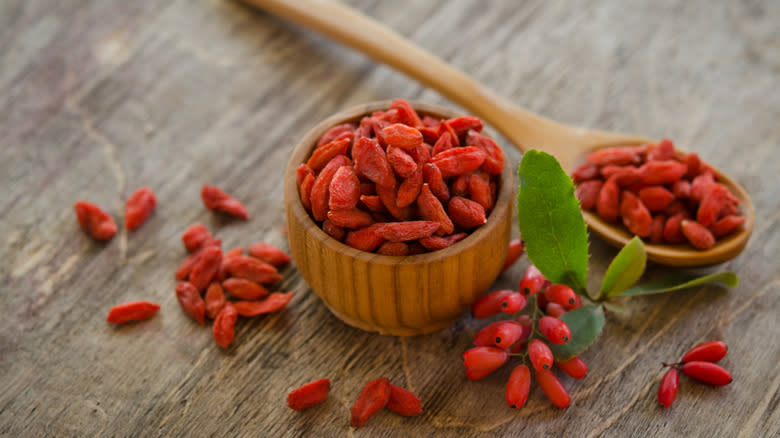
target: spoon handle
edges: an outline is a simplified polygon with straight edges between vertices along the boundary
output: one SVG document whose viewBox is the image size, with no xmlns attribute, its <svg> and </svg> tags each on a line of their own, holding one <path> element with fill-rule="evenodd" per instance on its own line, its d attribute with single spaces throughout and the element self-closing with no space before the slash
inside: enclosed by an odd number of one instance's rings
<svg viewBox="0 0 780 438">
<path fill-rule="evenodd" d="M 336 1 L 324 0 L 243 0 L 244 2 L 263 9 L 307 28 L 315 30 L 398 70 L 436 90 L 492 125 L 523 151 L 541 145 L 528 143 L 517 136 L 518 126 L 543 126 L 554 125 L 558 128 L 568 128 L 515 106 L 453 67 L 371 18 Z"/>
</svg>

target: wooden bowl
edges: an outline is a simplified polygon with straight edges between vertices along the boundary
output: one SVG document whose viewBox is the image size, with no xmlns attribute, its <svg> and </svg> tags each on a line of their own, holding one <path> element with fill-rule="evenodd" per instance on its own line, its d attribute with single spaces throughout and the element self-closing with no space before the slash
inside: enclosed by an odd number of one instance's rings
<svg viewBox="0 0 780 438">
<path fill-rule="evenodd" d="M 391 101 L 379 101 L 351 108 L 324 120 L 307 133 L 293 151 L 286 170 L 284 188 L 290 251 L 300 273 L 335 316 L 350 325 L 364 330 L 399 336 L 408 336 L 428 333 L 448 327 L 460 318 L 465 310 L 489 288 L 501 270 L 511 234 L 513 179 L 507 163 L 500 177 L 496 204 L 485 223 L 460 242 L 441 250 L 413 256 L 384 256 L 355 249 L 332 238 L 324 232 L 305 210 L 300 200 L 296 180 L 296 168 L 308 159 L 321 135 L 334 125 L 351 122 L 356 123 L 364 116 L 389 108 Z M 420 114 L 440 118 L 449 118 L 461 115 L 441 106 L 410 102 Z"/>
</svg>

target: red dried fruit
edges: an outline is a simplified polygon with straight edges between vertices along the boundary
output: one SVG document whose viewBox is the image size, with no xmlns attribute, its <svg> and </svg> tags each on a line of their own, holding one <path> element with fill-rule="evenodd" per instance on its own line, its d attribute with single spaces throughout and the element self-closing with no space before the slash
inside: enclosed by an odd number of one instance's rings
<svg viewBox="0 0 780 438">
<path fill-rule="evenodd" d="M 702 225 L 706 227 L 712 224 L 719 219 L 720 212 L 728 201 L 728 197 L 729 191 L 724 185 L 717 183 L 713 184 L 702 198 L 701 202 L 697 211 L 696 220 Z"/>
<path fill-rule="evenodd" d="M 302 411 L 318 404 L 322 402 L 326 399 L 330 389 L 331 384 L 329 379 L 323 378 L 314 381 L 301 386 L 288 393 L 286 401 L 288 406 L 292 409 L 298 411 Z"/>
<path fill-rule="evenodd" d="M 466 173 L 455 178 L 450 185 L 449 189 L 451 196 L 459 196 L 463 197 L 468 196 L 468 181 L 470 174 Z"/>
<path fill-rule="evenodd" d="M 607 180 L 603 185 L 600 191 L 596 204 L 596 210 L 599 216 L 604 220 L 608 222 L 615 222 L 619 218 L 620 192 L 615 176 Z"/>
<path fill-rule="evenodd" d="M 238 200 L 215 186 L 204 184 L 201 193 L 201 197 L 204 205 L 207 209 L 243 219 L 248 219 L 248 213 L 246 207 Z"/>
<path fill-rule="evenodd" d="M 227 263 L 229 258 L 237 256 L 242 256 L 245 250 L 241 247 L 236 247 L 223 254 L 221 265 L 215 277 L 214 281 L 221 282 L 228 278 L 229 274 L 227 267 Z"/>
<path fill-rule="evenodd" d="M 439 236 L 432 236 L 425 238 L 419 240 L 419 244 L 423 246 L 426 250 L 432 251 L 442 249 L 451 246 L 468 236 L 466 233 L 458 233 L 443 237 Z"/>
<path fill-rule="evenodd" d="M 387 210 L 378 195 L 360 195 L 360 202 L 370 211 L 378 213 L 387 213 Z"/>
<path fill-rule="evenodd" d="M 346 234 L 344 228 L 338 226 L 326 219 L 322 224 L 322 228 L 324 232 L 333 238 L 339 241 L 343 241 Z"/>
<path fill-rule="evenodd" d="M 181 237 L 183 243 L 188 252 L 192 252 L 200 248 L 203 243 L 211 239 L 212 239 L 212 234 L 204 225 L 198 224 L 193 224 L 185 230 Z"/>
<path fill-rule="evenodd" d="M 671 140 L 667 139 L 662 139 L 658 144 L 654 144 L 649 146 L 647 153 L 647 161 L 661 161 L 670 160 L 675 158 L 675 149 L 673 144 Z"/>
<path fill-rule="evenodd" d="M 516 262 L 524 253 L 525 246 L 524 242 L 521 238 L 517 238 L 510 241 L 508 247 L 507 255 L 503 266 L 501 272 L 502 273 L 506 271 L 513 266 Z"/>
<path fill-rule="evenodd" d="M 623 191 L 620 206 L 620 212 L 624 224 L 630 232 L 641 237 L 647 237 L 651 234 L 652 218 L 649 211 L 639 199 L 632 193 L 628 191 Z"/>
<path fill-rule="evenodd" d="M 675 197 L 679 199 L 688 199 L 691 195 L 691 184 L 688 180 L 680 179 L 682 180 L 675 181 L 672 185 L 672 192 Z"/>
<path fill-rule="evenodd" d="M 314 172 L 307 164 L 303 163 L 296 168 L 296 176 L 297 186 L 299 189 L 303 182 L 303 181 L 307 175 L 314 175 Z"/>
<path fill-rule="evenodd" d="M 217 274 L 221 266 L 222 256 L 221 248 L 214 246 L 204 248 L 196 262 L 195 262 L 189 275 L 189 282 L 199 291 L 204 291 Z"/>
<path fill-rule="evenodd" d="M 722 218 L 714 223 L 708 227 L 709 229 L 716 238 L 722 237 L 729 234 L 735 230 L 745 222 L 746 218 L 739 216 L 733 215 L 729 215 Z"/>
<path fill-rule="evenodd" d="M 332 142 L 335 139 L 339 136 L 345 133 L 354 132 L 356 129 L 356 125 L 349 123 L 338 125 L 331 128 L 322 135 L 318 141 L 317 148 L 318 148 Z"/>
<path fill-rule="evenodd" d="M 432 192 L 428 184 L 423 184 L 422 190 L 417 200 L 418 211 L 421 218 L 430 221 L 437 222 L 439 227 L 435 234 L 442 235 L 448 235 L 454 232 L 454 225 L 445 211 L 440 201 Z"/>
<path fill-rule="evenodd" d="M 681 225 L 682 233 L 695 248 L 702 250 L 710 249 L 715 243 L 715 239 L 712 233 L 704 226 L 694 221 L 686 220 L 682 220 Z"/>
<path fill-rule="evenodd" d="M 575 195 L 580 202 L 580 207 L 586 210 L 591 210 L 595 208 L 599 197 L 599 194 L 603 185 L 603 181 L 599 180 L 590 180 L 580 183 L 575 190 Z"/>
<path fill-rule="evenodd" d="M 316 178 L 311 190 L 311 204 L 312 214 L 315 220 L 322 221 L 326 219 L 329 205 L 330 191 L 330 185 L 331 181 L 340 167 L 350 165 L 350 159 L 343 155 L 338 155 L 331 160 L 323 169 Z"/>
<path fill-rule="evenodd" d="M 409 178 L 417 169 L 417 164 L 414 158 L 402 149 L 397 147 L 389 146 L 387 150 L 387 158 L 391 166 L 397 175 L 403 178 Z"/>
<path fill-rule="evenodd" d="M 222 282 L 222 286 L 232 297 L 243 300 L 257 300 L 269 295 L 269 291 L 258 283 L 242 278 L 229 278 Z"/>
<path fill-rule="evenodd" d="M 385 141 L 389 146 L 393 146 L 408 150 L 411 150 L 423 144 L 423 137 L 419 130 L 413 127 L 398 123 L 387 126 L 382 129 L 382 135 Z"/>
<path fill-rule="evenodd" d="M 653 212 L 658 211 L 662 211 L 675 199 L 675 195 L 665 188 L 661 186 L 652 186 L 644 188 L 639 191 L 639 198 L 646 207 L 649 210 Z"/>
<path fill-rule="evenodd" d="M 79 223 L 82 230 L 94 239 L 104 241 L 109 240 L 117 233 L 117 227 L 112 217 L 106 213 L 99 207 L 95 204 L 85 201 L 79 201 L 75 203 L 74 208 Z"/>
<path fill-rule="evenodd" d="M 686 239 L 682 231 L 681 223 L 684 219 L 684 214 L 677 214 L 667 219 L 664 228 L 663 238 L 665 242 L 672 243 L 683 243 Z"/>
<path fill-rule="evenodd" d="M 507 361 L 509 357 L 507 351 L 499 348 L 486 346 L 475 347 L 468 350 L 463 354 L 464 364 L 467 369 L 467 374 L 469 369 L 474 370 L 479 370 L 483 372 L 472 376 L 467 375 L 468 379 L 475 380 L 485 377 L 497 369 Z"/>
<path fill-rule="evenodd" d="M 505 159 L 502 150 L 493 139 L 482 135 L 475 131 L 472 130 L 467 133 L 466 144 L 480 148 L 485 153 L 485 159 L 481 167 L 486 173 L 493 175 L 498 175 L 503 172 Z"/>
<path fill-rule="evenodd" d="M 426 163 L 423 168 L 423 173 L 424 181 L 429 187 L 432 193 L 438 198 L 440 202 L 444 203 L 448 202 L 450 197 L 449 190 L 437 166 L 431 163 Z"/>
<path fill-rule="evenodd" d="M 490 188 L 488 179 L 484 177 L 478 172 L 475 172 L 470 175 L 468 182 L 469 197 L 473 201 L 479 203 L 487 212 L 492 206 Z"/>
<path fill-rule="evenodd" d="M 639 168 L 639 174 L 642 182 L 653 185 L 672 183 L 680 179 L 687 171 L 686 165 L 672 160 L 666 161 L 651 161 L 646 163 Z"/>
<path fill-rule="evenodd" d="M 545 290 L 544 294 L 548 301 L 559 304 L 568 310 L 571 310 L 576 301 L 575 299 L 576 295 L 574 291 L 569 287 L 563 284 L 552 284 Z"/>
<path fill-rule="evenodd" d="M 414 109 L 409 103 L 408 101 L 401 99 L 396 99 L 391 104 L 390 109 L 397 111 L 397 121 L 406 125 L 417 128 L 422 127 L 423 123 Z"/>
<path fill-rule="evenodd" d="M 402 242 L 384 242 L 376 251 L 377 254 L 392 256 L 405 256 L 409 254 L 409 246 Z"/>
<path fill-rule="evenodd" d="M 403 222 L 389 222 L 376 224 L 376 231 L 383 239 L 393 242 L 399 242 L 415 240 L 431 236 L 440 226 L 438 222 L 426 221 L 407 221 Z"/>
<path fill-rule="evenodd" d="M 450 149 L 453 147 L 453 143 L 452 136 L 449 132 L 444 132 L 441 136 L 440 135 L 433 146 L 432 155 L 433 157 L 440 153 Z"/>
<path fill-rule="evenodd" d="M 464 135 L 471 130 L 478 132 L 481 132 L 483 128 L 483 124 L 482 120 L 474 116 L 467 115 L 453 118 L 446 120 L 446 121 L 458 136 Z M 472 144 L 471 142 L 467 142 L 468 144 Z"/>
<path fill-rule="evenodd" d="M 418 167 L 410 177 L 403 180 L 399 187 L 396 198 L 396 205 L 400 208 L 406 207 L 414 203 L 420 193 L 423 182 L 423 175 L 422 168 Z"/>
<path fill-rule="evenodd" d="M 664 375 L 660 384 L 657 397 L 658 403 L 667 408 L 673 403 L 678 389 L 679 377 L 679 372 L 674 368 L 670 368 Z"/>
<path fill-rule="evenodd" d="M 212 282 L 208 288 L 205 297 L 205 306 L 206 316 L 211 319 L 214 319 L 219 313 L 227 302 L 222 286 L 216 282 Z"/>
<path fill-rule="evenodd" d="M 585 163 L 576 168 L 572 175 L 573 180 L 578 183 L 593 179 L 598 178 L 600 173 L 598 167 L 590 163 Z"/>
<path fill-rule="evenodd" d="M 374 250 L 382 244 L 386 240 L 378 233 L 377 229 L 378 223 L 373 225 L 359 230 L 351 231 L 346 234 L 345 242 L 344 243 L 354 248 L 370 252 Z"/>
<path fill-rule="evenodd" d="M 525 365 L 518 365 L 513 370 L 510 376 L 506 387 L 505 398 L 508 406 L 513 409 L 518 409 L 523 407 L 527 400 L 530 390 L 530 382 L 531 376 L 529 368 Z"/>
<path fill-rule="evenodd" d="M 291 257 L 287 254 L 275 246 L 264 242 L 258 242 L 249 246 L 248 249 L 249 255 L 253 257 L 277 267 L 285 266 L 291 262 Z M 237 255 L 242 255 L 242 253 L 238 253 Z"/>
<path fill-rule="evenodd" d="M 664 230 L 665 228 L 666 216 L 662 214 L 658 214 L 652 218 L 651 229 L 649 237 L 650 242 L 656 244 L 661 244 L 663 241 Z"/>
<path fill-rule="evenodd" d="M 153 316 L 161 307 L 157 304 L 146 301 L 134 301 L 120 304 L 111 308 L 109 312 L 106 320 L 111 323 L 118 324 L 122 324 L 133 321 L 138 321 L 147 319 Z"/>
<path fill-rule="evenodd" d="M 342 139 L 336 140 L 315 149 L 307 162 L 308 166 L 316 173 L 323 169 L 333 158 L 339 155 L 345 155 L 351 143 L 351 139 Z"/>
<path fill-rule="evenodd" d="M 356 427 L 363 426 L 371 416 L 385 407 L 389 401 L 391 390 L 391 384 L 387 378 L 380 378 L 369 381 L 365 384 L 356 400 L 350 409 L 351 415 L 350 424 Z"/>
<path fill-rule="evenodd" d="M 205 324 L 205 304 L 198 291 L 193 285 L 187 282 L 179 282 L 176 286 L 175 290 L 178 302 L 185 313 L 197 321 L 201 324 Z"/>
<path fill-rule="evenodd" d="M 399 207 L 397 203 L 397 193 L 395 187 L 386 187 L 377 185 L 376 188 L 377 193 L 386 209 L 394 218 L 400 221 L 405 221 L 411 219 L 414 214 L 409 206 Z"/>
<path fill-rule="evenodd" d="M 526 296 L 530 296 L 539 292 L 546 282 L 546 278 L 541 273 L 532 263 L 527 268 L 519 284 L 519 291 Z M 538 306 L 542 307 L 541 302 Z"/>
<path fill-rule="evenodd" d="M 697 345 L 685 353 L 681 360 L 682 363 L 697 361 L 711 362 L 713 363 L 717 362 L 727 355 L 728 349 L 726 344 L 721 341 L 711 341 L 703 343 Z"/>
<path fill-rule="evenodd" d="M 454 224 L 467 229 L 477 227 L 482 225 L 486 222 L 485 211 L 483 207 L 479 204 L 463 197 L 455 196 L 449 201 L 447 211 L 450 218 Z"/>
<path fill-rule="evenodd" d="M 728 371 L 714 363 L 702 361 L 693 361 L 683 364 L 681 369 L 684 374 L 693 379 L 701 382 L 716 386 L 723 386 L 732 382 L 732 376 Z"/>
<path fill-rule="evenodd" d="M 391 391 L 386 407 L 391 411 L 404 416 L 416 416 L 422 414 L 422 408 L 420 400 L 415 394 L 408 390 L 391 384 L 390 387 Z"/>
<path fill-rule="evenodd" d="M 328 220 L 334 225 L 346 228 L 355 229 L 362 228 L 371 225 L 374 221 L 370 214 L 364 211 L 355 208 L 350 210 L 332 210 L 327 213 Z"/>
<path fill-rule="evenodd" d="M 234 329 L 235 323 L 237 322 L 238 314 L 233 304 L 228 302 L 219 313 L 214 321 L 212 328 L 213 336 L 217 345 L 224 349 L 228 348 L 234 339 L 235 334 Z"/>
<path fill-rule="evenodd" d="M 544 316 L 539 320 L 538 327 L 540 332 L 552 343 L 558 345 L 565 345 L 570 341 L 572 334 L 567 324 L 559 319 L 551 316 Z"/>
<path fill-rule="evenodd" d="M 269 295 L 265 298 L 259 301 L 239 301 L 234 304 L 239 315 L 246 317 L 252 317 L 264 314 L 275 312 L 285 307 L 293 297 L 292 291 L 287 293 L 275 292 Z"/>
<path fill-rule="evenodd" d="M 331 210 L 349 210 L 355 208 L 360 198 L 360 182 L 354 170 L 351 166 L 341 166 L 335 173 L 329 184 L 329 198 L 328 205 Z"/>
<path fill-rule="evenodd" d="M 528 346 L 528 352 L 529 358 L 534 368 L 538 372 L 548 370 L 550 370 L 553 364 L 553 354 L 549 347 L 542 341 L 538 339 L 532 339 Z M 550 317 L 544 317 L 558 320 Z"/>
<path fill-rule="evenodd" d="M 445 120 L 440 123 L 438 127 L 438 135 L 442 137 L 445 133 L 450 135 L 453 147 L 460 146 L 459 137 L 455 132 L 451 125 Z"/>
<path fill-rule="evenodd" d="M 550 401 L 557 407 L 562 409 L 567 407 L 570 403 L 570 396 L 555 375 L 550 370 L 537 370 L 536 377 L 536 381 Z"/>
<path fill-rule="evenodd" d="M 244 256 L 236 256 L 227 260 L 226 267 L 229 274 L 235 277 L 242 278 L 261 284 L 271 284 L 282 280 L 282 279 L 275 267 L 252 257 Z"/>
<path fill-rule="evenodd" d="M 125 226 L 127 230 L 133 230 L 141 226 L 151 214 L 157 203 L 155 195 L 151 188 L 147 187 L 142 187 L 132 194 L 127 200 L 125 212 Z"/>
<path fill-rule="evenodd" d="M 715 183 L 713 174 L 710 172 L 706 172 L 699 175 L 694 178 L 691 184 L 691 191 L 690 198 L 696 202 L 700 202 L 709 190 Z"/>
<path fill-rule="evenodd" d="M 480 148 L 470 146 L 449 149 L 433 156 L 431 162 L 438 167 L 443 177 L 447 177 L 459 175 L 473 171 L 479 168 L 485 160 L 485 154 Z"/>
<path fill-rule="evenodd" d="M 609 148 L 604 148 L 590 154 L 587 159 L 590 163 L 597 166 L 618 165 L 637 164 L 641 161 L 637 151 L 632 148 L 622 147 L 611 147 Z"/>
<path fill-rule="evenodd" d="M 316 178 L 313 174 L 309 174 L 304 177 L 304 179 L 299 188 L 299 192 L 302 204 L 307 211 L 311 212 L 312 208 L 311 199 L 311 195 L 312 191 Z"/>
<path fill-rule="evenodd" d="M 587 373 L 588 369 L 586 363 L 580 358 L 575 356 L 575 357 L 566 361 L 562 362 L 555 361 L 555 365 L 571 377 L 575 379 L 581 379 L 585 377 Z"/>
<path fill-rule="evenodd" d="M 196 251 L 188 255 L 182 262 L 175 274 L 175 278 L 179 280 L 186 280 L 190 274 L 193 267 L 199 260 L 202 255 L 204 250 L 209 247 L 221 247 L 221 239 L 209 239 L 204 242 L 201 245 Z"/>
<path fill-rule="evenodd" d="M 696 153 L 690 153 L 685 156 L 685 161 L 687 165 L 687 174 L 688 178 L 693 179 L 701 173 L 703 166 L 701 161 L 699 157 Z"/>
</svg>

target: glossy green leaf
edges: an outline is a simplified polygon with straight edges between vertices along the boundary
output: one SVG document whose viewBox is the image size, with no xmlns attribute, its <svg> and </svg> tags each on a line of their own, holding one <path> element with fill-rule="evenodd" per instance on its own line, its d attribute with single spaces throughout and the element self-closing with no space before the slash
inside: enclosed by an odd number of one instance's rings
<svg viewBox="0 0 780 438">
<path fill-rule="evenodd" d="M 738 279 L 735 273 L 727 271 L 701 276 L 695 274 L 684 272 L 675 272 L 659 279 L 648 282 L 631 288 L 618 295 L 620 296 L 633 296 L 665 293 L 710 283 L 720 283 L 729 287 L 735 287 L 738 283 Z"/>
<path fill-rule="evenodd" d="M 614 300 L 609 300 L 611 301 L 605 301 L 601 302 L 605 309 L 606 310 L 617 313 L 623 313 L 627 310 L 623 304 Z"/>
<path fill-rule="evenodd" d="M 621 250 L 615 257 L 610 264 L 604 277 L 601 288 L 600 296 L 609 298 L 617 295 L 632 286 L 641 276 L 644 271 L 647 258 L 644 245 L 639 237 L 635 236 Z"/>
<path fill-rule="evenodd" d="M 518 203 L 518 219 L 520 232 L 524 239 L 528 257 L 547 279 L 555 283 L 562 283 L 572 287 L 577 293 L 583 293 L 586 289 L 588 250 L 587 230 L 574 191 L 573 183 L 554 157 L 543 152 L 532 150 L 523 154 L 518 174 L 519 178 Z"/>
<path fill-rule="evenodd" d="M 583 353 L 597 338 L 601 332 L 605 321 L 603 311 L 600 305 L 596 304 L 590 304 L 564 314 L 559 318 L 568 325 L 572 334 L 572 338 L 566 345 L 550 345 L 556 360 L 561 361 L 568 360 Z"/>
</svg>

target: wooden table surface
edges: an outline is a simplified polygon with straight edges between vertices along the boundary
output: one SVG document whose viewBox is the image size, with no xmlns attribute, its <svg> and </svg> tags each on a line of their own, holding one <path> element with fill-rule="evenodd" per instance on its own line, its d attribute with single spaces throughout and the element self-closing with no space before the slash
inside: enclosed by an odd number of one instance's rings
<svg viewBox="0 0 780 438">
<path fill-rule="evenodd" d="M 507 408 L 502 395 L 509 367 L 480 382 L 466 381 L 460 357 L 482 323 L 467 316 L 450 328 L 428 336 L 409 338 L 384 337 L 350 328 L 333 317 L 291 266 L 282 287 L 296 294 L 286 312 L 238 322 L 236 341 L 226 352 L 215 346 L 210 330 L 184 316 L 175 301 L 173 272 L 185 254 L 178 235 L 196 221 L 210 226 L 227 248 L 260 240 L 286 247 L 281 178 L 290 150 L 305 131 L 333 112 L 364 102 L 399 97 L 454 106 L 441 96 L 392 70 L 314 34 L 231 1 L 7 0 L 0 3 L 0 187 L 0 277 L 4 286 L 0 299 L 0 436 L 512 436 L 779 436 L 780 345 L 778 256 L 780 117 L 780 1 L 668 0 L 629 5 L 620 0 L 580 2 L 356 1 L 352 4 L 521 105 L 563 122 L 671 138 L 727 172 L 747 188 L 756 203 L 757 219 L 753 238 L 743 255 L 714 269 L 737 271 L 742 283 L 732 290 L 709 286 L 678 293 L 632 299 L 625 314 L 609 315 L 602 337 L 583 355 L 591 370 L 585 380 L 562 379 L 574 401 L 566 411 L 553 408 L 538 388 L 533 390 L 527 406 L 516 412 Z M 717 389 L 683 380 L 674 407 L 663 411 L 654 403 L 663 361 L 672 361 L 695 342 L 723 338 L 731 348 L 723 364 L 735 374 L 733 384 Z M 120 220 L 127 195 L 144 184 L 155 188 L 160 204 L 151 219 L 135 233 L 122 231 L 108 244 L 95 243 L 78 229 L 72 206 L 79 198 L 99 203 Z M 417 392 L 424 401 L 425 415 L 412 419 L 381 412 L 365 428 L 350 429 L 348 409 L 364 382 L 381 375 Z M 198 192 L 203 182 L 215 183 L 245 201 L 253 218 L 246 222 L 218 219 L 202 207 Z M 147 322 L 115 328 L 104 321 L 108 308 L 120 302 L 144 298 L 162 304 L 160 313 Z M 325 375 L 334 383 L 327 402 L 302 414 L 284 406 L 288 390 Z M 591 237 L 591 280 L 596 286 L 615 250 Z M 496 281 L 495 288 L 515 287 L 528 263 L 525 258 Z M 504 141 L 509 157 L 515 164 L 520 156 Z M 666 271 L 650 265 L 648 276 Z"/>
</svg>

